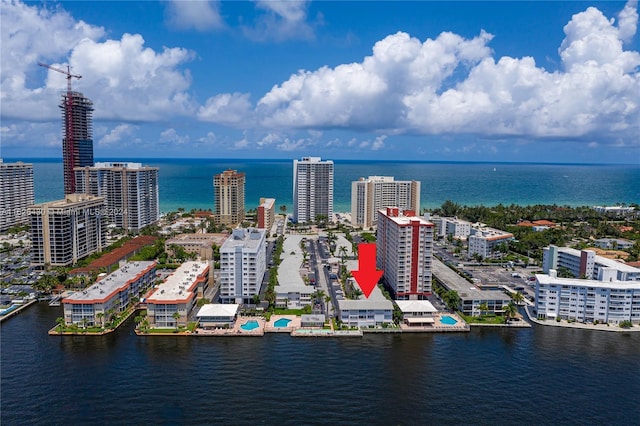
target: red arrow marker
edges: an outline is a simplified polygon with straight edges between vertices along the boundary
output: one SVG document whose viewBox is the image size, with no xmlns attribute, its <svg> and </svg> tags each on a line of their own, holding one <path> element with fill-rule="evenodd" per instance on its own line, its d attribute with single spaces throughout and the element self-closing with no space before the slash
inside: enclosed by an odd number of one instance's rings
<svg viewBox="0 0 640 426">
<path fill-rule="evenodd" d="M 350 271 L 367 299 L 383 274 L 383 271 L 376 270 L 376 244 L 374 243 L 369 244 L 364 243 L 358 245 L 358 254 L 359 252 L 358 262 L 359 270 Z"/>
</svg>

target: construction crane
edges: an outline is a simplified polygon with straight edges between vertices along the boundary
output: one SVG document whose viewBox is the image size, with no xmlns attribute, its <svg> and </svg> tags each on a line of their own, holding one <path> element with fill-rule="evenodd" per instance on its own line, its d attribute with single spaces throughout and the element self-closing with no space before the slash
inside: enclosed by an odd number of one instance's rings
<svg viewBox="0 0 640 426">
<path fill-rule="evenodd" d="M 38 61 L 38 65 L 49 69 L 66 75 L 67 85 L 67 91 L 70 92 L 72 91 L 71 82 L 71 78 L 73 77 L 79 79 L 83 77 L 79 75 L 70 74 L 70 68 L 67 64 L 67 71 L 52 66 Z"/>
<path fill-rule="evenodd" d="M 74 98 L 72 90 L 71 79 L 74 78 L 81 79 L 80 75 L 71 74 L 68 64 L 66 71 L 38 61 L 38 65 L 66 75 L 67 85 L 67 93 L 63 97 L 63 102 L 60 106 L 64 112 L 64 125 L 63 148 L 63 162 L 64 184 L 65 194 L 70 193 L 75 193 L 75 178 L 73 169 L 76 162 L 77 153 L 75 148 L 74 117 Z"/>
</svg>

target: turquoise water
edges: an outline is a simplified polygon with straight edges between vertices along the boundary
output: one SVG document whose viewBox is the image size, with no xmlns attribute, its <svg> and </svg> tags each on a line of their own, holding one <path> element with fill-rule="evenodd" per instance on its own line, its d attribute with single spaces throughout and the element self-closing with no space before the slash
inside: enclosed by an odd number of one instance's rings
<svg viewBox="0 0 640 426">
<path fill-rule="evenodd" d="M 259 327 L 259 326 L 258 322 L 254 320 L 250 320 L 240 326 L 241 329 L 247 331 L 251 331 Z"/>
<path fill-rule="evenodd" d="M 282 318 L 280 318 L 274 322 L 274 326 L 280 328 L 287 327 L 288 325 L 291 321 L 290 319 Z"/>
<path fill-rule="evenodd" d="M 553 204 L 574 206 L 640 202 L 640 165 L 583 165 L 549 164 L 410 162 L 355 161 L 335 161 L 334 196 L 334 211 L 350 211 L 351 182 L 363 176 L 376 175 L 394 176 L 398 180 L 419 180 L 421 184 L 421 207 L 436 208 L 449 199 L 459 204 L 476 205 L 518 204 L 522 205 Z M 256 208 L 260 197 L 276 198 L 277 206 L 286 205 L 288 213 L 292 211 L 292 160 L 269 160 L 177 159 L 136 160 L 159 168 L 160 209 L 166 212 L 182 208 L 214 209 L 213 175 L 230 168 L 246 172 L 246 208 Z M 43 202 L 61 198 L 63 194 L 62 165 L 60 161 L 20 159 L 34 163 L 35 202 Z M 17 159 L 5 159 L 8 163 Z"/>
<path fill-rule="evenodd" d="M 452 317 L 447 315 L 440 317 L 440 322 L 445 325 L 453 325 L 457 324 L 458 321 Z"/>
</svg>

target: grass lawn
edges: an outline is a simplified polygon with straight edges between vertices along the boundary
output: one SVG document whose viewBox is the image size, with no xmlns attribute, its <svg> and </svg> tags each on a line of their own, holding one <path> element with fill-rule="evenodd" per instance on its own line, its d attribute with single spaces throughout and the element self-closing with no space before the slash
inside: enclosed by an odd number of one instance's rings
<svg viewBox="0 0 640 426">
<path fill-rule="evenodd" d="M 479 317 L 462 315 L 459 311 L 458 314 L 469 324 L 473 323 L 480 324 L 504 324 L 504 316 L 489 315 L 477 316 Z"/>
</svg>

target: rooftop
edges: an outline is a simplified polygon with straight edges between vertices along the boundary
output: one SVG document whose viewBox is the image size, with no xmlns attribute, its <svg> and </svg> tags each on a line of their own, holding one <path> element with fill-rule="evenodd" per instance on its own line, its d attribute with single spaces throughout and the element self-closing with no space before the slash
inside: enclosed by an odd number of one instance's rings
<svg viewBox="0 0 640 426">
<path fill-rule="evenodd" d="M 300 274 L 300 268 L 303 262 L 303 256 L 300 246 L 303 236 L 299 235 L 288 235 L 284 238 L 282 257 L 282 261 L 278 268 L 278 284 L 275 289 L 277 293 L 302 292 L 311 294 L 314 290 L 312 286 L 306 286 Z M 289 254 L 293 251 L 293 255 Z"/>
<path fill-rule="evenodd" d="M 255 250 L 258 248 L 265 239 L 265 229 L 243 228 L 237 228 L 232 231 L 232 235 L 225 241 L 221 248 L 221 251 L 227 251 L 235 249 L 237 247 L 242 247 L 246 249 Z"/>
<path fill-rule="evenodd" d="M 129 256 L 144 246 L 151 245 L 158 239 L 154 236 L 139 236 L 128 241 L 122 246 L 104 255 L 90 263 L 86 268 L 76 268 L 70 272 L 71 275 L 82 272 L 90 272 L 104 267 L 107 268 L 110 266 L 115 264 Z"/>
<path fill-rule="evenodd" d="M 559 278 L 544 274 L 535 274 L 538 283 L 545 285 L 564 285 L 580 287 L 616 289 L 629 289 L 640 290 L 640 282 L 628 281 L 602 281 L 585 279 L 569 278 Z"/>
<path fill-rule="evenodd" d="M 135 279 L 137 276 L 155 266 L 157 262 L 151 261 L 138 261 L 125 264 L 123 266 L 83 291 L 79 291 L 64 299 L 62 303 L 83 302 L 105 300 L 109 299 L 114 293 L 126 287 L 128 282 Z"/>
<path fill-rule="evenodd" d="M 638 273 L 640 274 L 640 269 L 615 260 L 596 255 L 595 258 L 595 262 L 602 266 L 609 267 L 625 272 Z M 578 258 L 581 256 L 581 251 L 579 250 L 567 247 L 559 247 L 558 250 L 559 253 L 565 253 Z"/>
<path fill-rule="evenodd" d="M 501 291 L 497 290 L 482 290 L 467 281 L 435 257 L 432 260 L 432 265 L 433 275 L 440 281 L 445 283 L 448 288 L 456 291 L 461 299 L 482 300 L 496 300 L 511 301 L 510 297 Z"/>
<path fill-rule="evenodd" d="M 198 276 L 204 273 L 210 265 L 206 262 L 189 261 L 184 263 L 172 274 L 167 278 L 165 282 L 159 285 L 153 293 L 146 301 L 151 302 L 155 301 L 160 302 L 185 301 L 189 299 L 193 293 Z"/>
<path fill-rule="evenodd" d="M 438 311 L 428 300 L 396 300 L 395 303 L 403 313 L 412 313 L 416 312 L 423 313 L 433 313 Z"/>
<path fill-rule="evenodd" d="M 240 305 L 238 304 L 204 304 L 200 309 L 196 316 L 199 318 L 206 317 L 232 317 L 236 315 Z"/>
</svg>

